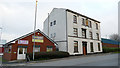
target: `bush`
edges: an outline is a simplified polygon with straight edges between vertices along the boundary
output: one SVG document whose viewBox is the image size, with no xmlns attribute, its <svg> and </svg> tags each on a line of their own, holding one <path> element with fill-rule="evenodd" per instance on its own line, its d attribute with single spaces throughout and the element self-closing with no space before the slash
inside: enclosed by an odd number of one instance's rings
<svg viewBox="0 0 120 68">
<path fill-rule="evenodd" d="M 34 54 L 35 59 L 49 59 L 58 58 L 69 57 L 69 53 L 67 52 L 57 51 L 53 51 L 55 52 L 35 52 L 35 56 Z M 33 58 L 33 53 L 27 53 L 27 54 L 29 57 L 31 61 Z"/>
<path fill-rule="evenodd" d="M 119 52 L 120 50 L 120 48 L 113 48 L 103 47 L 103 53 L 115 52 Z"/>
</svg>

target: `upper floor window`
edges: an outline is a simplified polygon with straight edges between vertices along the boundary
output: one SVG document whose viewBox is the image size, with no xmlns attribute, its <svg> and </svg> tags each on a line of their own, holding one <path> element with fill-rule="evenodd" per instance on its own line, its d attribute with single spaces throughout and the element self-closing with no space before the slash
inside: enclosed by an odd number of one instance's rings
<svg viewBox="0 0 120 68">
<path fill-rule="evenodd" d="M 52 22 L 51 21 L 50 26 L 52 26 Z"/>
<path fill-rule="evenodd" d="M 89 35 L 91 40 L 93 37 L 92 36 L 92 32 L 90 30 Z"/>
<path fill-rule="evenodd" d="M 78 36 L 78 29 L 77 28 L 73 28 L 73 34 L 76 36 Z"/>
<path fill-rule="evenodd" d="M 96 33 L 97 40 L 99 40 L 99 35 L 100 34 Z"/>
<path fill-rule="evenodd" d="M 82 37 L 85 38 L 86 38 L 86 29 L 82 29 Z"/>
<path fill-rule="evenodd" d="M 96 29 L 98 29 L 98 23 L 96 23 Z"/>
<path fill-rule="evenodd" d="M 92 28 L 92 24 L 90 20 L 89 23 L 89 27 Z"/>
<path fill-rule="evenodd" d="M 56 25 L 56 19 L 54 22 L 54 25 Z"/>
<path fill-rule="evenodd" d="M 73 23 L 76 23 L 77 25 L 77 16 L 73 15 Z"/>
<path fill-rule="evenodd" d="M 86 26 L 88 26 L 88 19 L 86 19 Z"/>
<path fill-rule="evenodd" d="M 82 18 L 82 25 L 86 26 L 85 25 L 85 20 L 86 19 Z"/>
</svg>

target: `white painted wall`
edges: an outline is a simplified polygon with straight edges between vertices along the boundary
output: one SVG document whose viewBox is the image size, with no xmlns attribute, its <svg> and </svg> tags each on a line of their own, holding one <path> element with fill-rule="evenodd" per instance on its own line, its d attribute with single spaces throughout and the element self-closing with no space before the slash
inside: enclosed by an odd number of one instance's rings
<svg viewBox="0 0 120 68">
<path fill-rule="evenodd" d="M 56 33 L 56 36 L 53 40 L 57 42 L 58 44 L 59 50 L 62 51 L 67 51 L 67 47 L 68 49 L 68 51 L 71 55 L 74 54 L 72 55 L 77 54 L 83 54 L 83 50 L 82 47 L 83 49 L 82 45 L 82 41 L 86 41 L 87 43 L 87 53 L 91 53 L 90 50 L 90 42 L 93 42 L 94 50 L 94 52 L 102 52 L 102 45 L 101 47 L 101 51 L 98 51 L 98 45 L 96 44 L 100 43 L 101 45 L 101 41 L 94 40 L 89 39 L 85 39 L 72 37 L 67 37 L 70 36 L 74 36 L 73 32 L 73 28 L 78 28 L 78 37 L 82 37 L 81 28 L 83 28 L 87 29 L 87 33 L 85 34 L 87 34 L 87 38 L 91 38 L 89 36 L 89 31 L 92 31 L 93 35 L 93 39 L 96 39 L 96 33 L 99 33 L 100 39 L 101 40 L 100 27 L 100 23 L 98 23 L 99 27 L 99 30 L 96 30 L 96 26 L 95 22 L 91 20 L 92 22 L 92 28 L 86 27 L 82 25 L 82 18 L 84 18 L 80 16 L 70 12 L 66 12 L 66 9 L 56 8 L 55 9 L 54 8 L 50 14 L 49 19 L 49 36 L 51 39 L 51 35 L 50 34 Z M 48 35 L 48 18 L 47 18 L 44 23 L 44 30 L 43 28 L 44 33 Z M 73 53 L 74 51 L 74 40 L 78 41 L 78 49 L 79 53 Z M 73 15 L 76 15 L 78 19 L 77 24 L 74 24 L 73 21 Z M 50 22 L 54 22 L 52 21 L 56 20 L 56 25 L 50 26 Z M 67 43 L 66 41 L 68 41 L 68 43 Z M 67 16 L 67 20 L 66 18 Z M 67 27 L 67 31 L 66 29 Z M 68 44 L 68 46 L 66 45 Z"/>
<path fill-rule="evenodd" d="M 92 31 L 93 35 L 93 39 L 97 39 L 96 34 L 97 33 L 99 33 L 99 36 L 100 40 L 101 40 L 100 25 L 100 23 L 98 23 L 98 26 L 99 26 L 97 31 L 96 29 L 96 24 L 94 24 L 98 22 L 95 22 L 91 20 L 92 26 L 92 28 L 86 27 L 82 25 L 82 18 L 86 19 L 84 17 L 80 16 L 79 16 L 76 14 L 69 12 L 67 12 L 67 23 L 68 35 L 68 52 L 73 55 L 77 53 L 74 53 L 74 41 L 78 41 L 78 49 L 79 53 L 76 54 L 83 54 L 82 43 L 82 41 L 86 41 L 87 43 L 87 53 L 93 53 L 91 52 L 90 51 L 90 42 L 93 42 L 94 52 L 94 53 L 97 52 L 102 52 L 102 48 L 101 41 L 98 41 L 97 40 L 85 39 L 81 38 L 82 37 L 82 28 L 87 29 L 86 32 L 86 34 L 87 38 L 91 38 L 89 36 L 89 31 Z M 80 37 L 80 38 L 70 37 L 69 36 L 74 36 L 73 32 L 73 28 L 77 28 L 78 30 L 78 37 Z M 73 15 L 76 15 L 77 17 L 77 24 L 73 23 Z M 101 51 L 98 51 L 98 43 L 100 43 Z"/>
<path fill-rule="evenodd" d="M 58 46 L 60 51 L 66 51 L 66 42 L 62 42 L 62 41 L 66 41 L 66 11 L 67 10 L 63 9 L 54 8 L 50 14 L 49 19 L 49 36 L 51 39 L 51 34 L 52 34 L 56 33 L 56 37 L 53 39 L 55 42 L 56 40 L 59 45 Z M 48 35 L 48 18 L 47 18 L 44 23 L 44 28 L 43 31 L 46 32 L 44 33 Z M 50 22 L 54 22 L 52 21 L 56 20 L 56 25 L 50 26 Z"/>
</svg>

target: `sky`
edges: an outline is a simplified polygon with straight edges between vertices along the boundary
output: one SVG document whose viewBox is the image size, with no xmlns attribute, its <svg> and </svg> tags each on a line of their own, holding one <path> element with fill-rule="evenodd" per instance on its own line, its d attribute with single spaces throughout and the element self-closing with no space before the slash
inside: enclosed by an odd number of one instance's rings
<svg viewBox="0 0 120 68">
<path fill-rule="evenodd" d="M 70 9 L 79 13 L 87 16 L 97 20 L 101 22 L 101 37 L 106 38 L 108 38 L 110 34 L 118 33 L 118 4 L 119 0 L 38 0 L 37 20 L 37 28 L 35 29 L 41 29 L 39 30 L 43 31 L 43 23 L 47 17 L 49 12 L 51 12 L 53 8 L 65 8 Z M 10 41 L 21 36 L 33 31 L 34 30 L 35 6 L 36 3 L 34 2 L 37 0 L 0 0 L 0 27 L 1 27 L 4 29 L 0 30 L 1 33 L 2 31 L 2 36 L 0 33 L 0 37 L 1 35 L 2 39 L 4 39 L 8 41 Z"/>
</svg>

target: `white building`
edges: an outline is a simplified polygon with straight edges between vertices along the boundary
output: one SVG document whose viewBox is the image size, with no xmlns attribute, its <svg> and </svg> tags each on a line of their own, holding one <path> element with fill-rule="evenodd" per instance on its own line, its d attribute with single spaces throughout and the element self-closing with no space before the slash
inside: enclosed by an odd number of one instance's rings
<svg viewBox="0 0 120 68">
<path fill-rule="evenodd" d="M 100 29 L 100 22 L 94 19 L 93 19 L 81 14 L 68 9 L 58 8 L 54 8 L 51 13 L 50 13 L 48 17 L 44 22 L 44 30 L 43 28 L 44 33 L 48 35 L 51 38 L 58 43 L 59 52 L 60 51 L 66 51 L 70 53 L 72 55 L 78 54 L 82 54 L 86 55 L 86 54 L 102 52 L 101 38 Z"/>
</svg>

